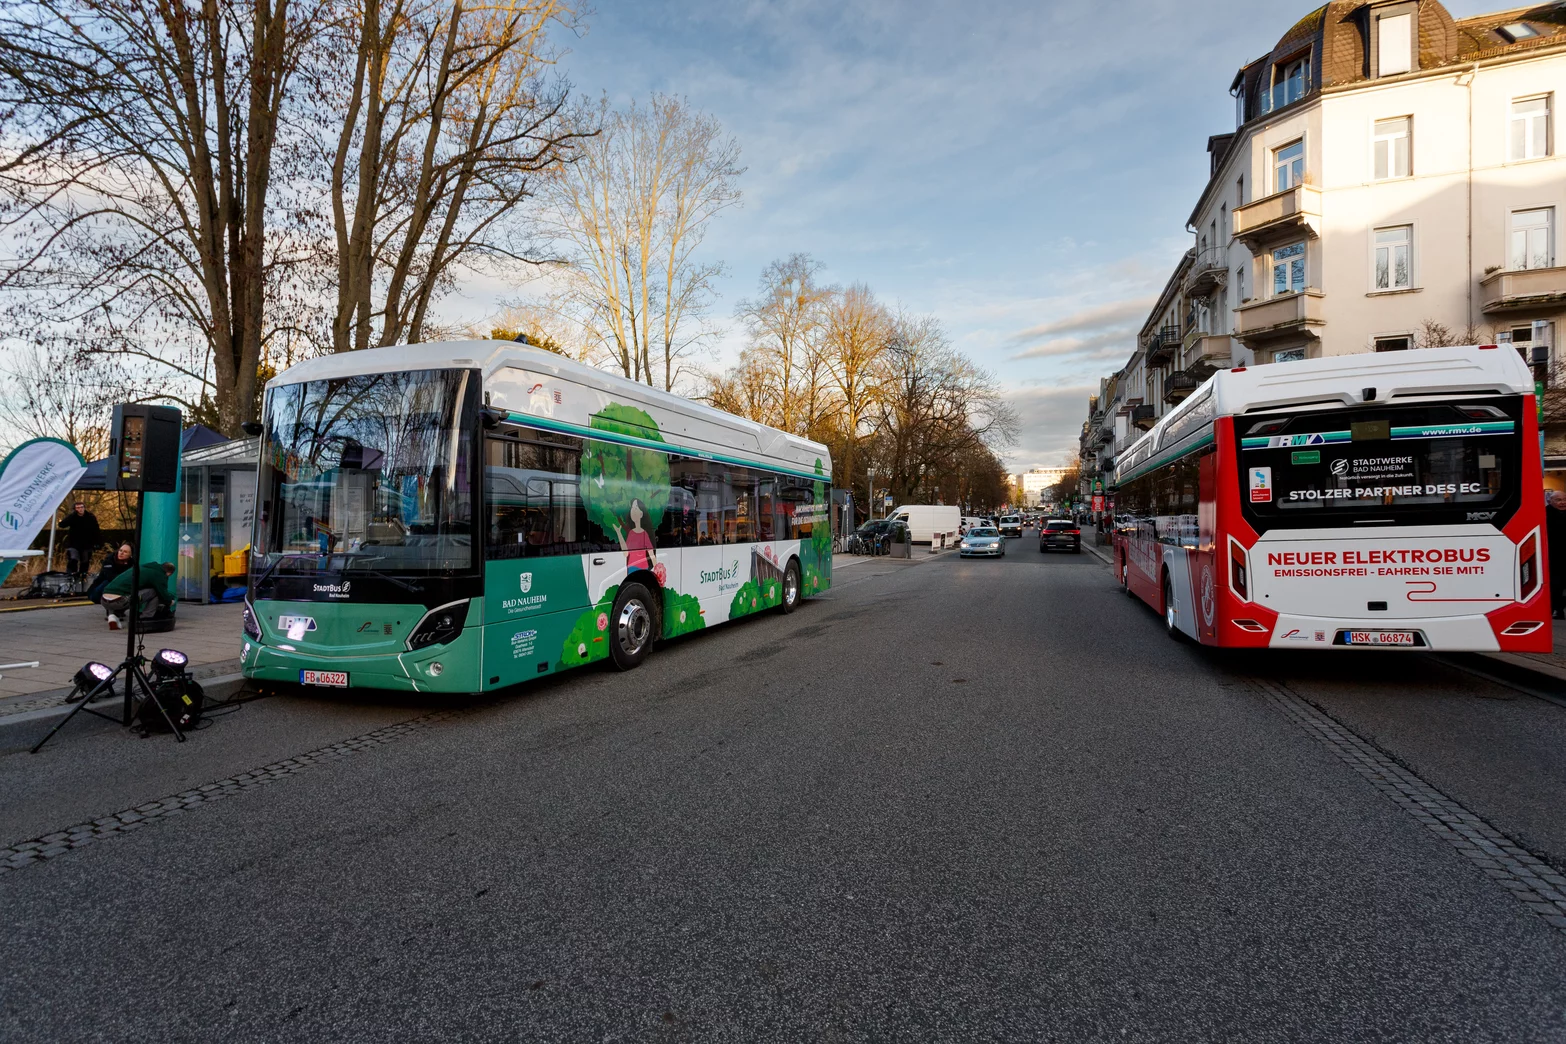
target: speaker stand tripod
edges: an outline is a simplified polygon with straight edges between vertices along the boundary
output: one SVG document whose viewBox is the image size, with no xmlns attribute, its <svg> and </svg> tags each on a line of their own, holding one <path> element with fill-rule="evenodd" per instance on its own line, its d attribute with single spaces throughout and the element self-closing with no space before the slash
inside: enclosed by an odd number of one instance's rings
<svg viewBox="0 0 1566 1044">
<path fill-rule="evenodd" d="M 109 721 L 117 721 L 114 716 L 89 707 L 90 702 L 113 692 L 115 680 L 123 675 L 124 691 L 120 724 L 130 726 L 149 699 L 156 706 L 179 742 L 185 742 L 186 737 L 167 709 L 156 697 L 143 666 L 146 661 L 139 646 L 140 576 L 143 511 L 146 493 L 138 493 L 132 543 L 132 581 L 130 603 L 127 619 L 126 658 L 106 677 L 98 680 L 81 698 L 77 706 L 63 718 L 30 750 L 35 754 L 77 714 L 83 711 Z M 138 687 L 141 694 L 138 699 L 133 690 Z"/>
</svg>

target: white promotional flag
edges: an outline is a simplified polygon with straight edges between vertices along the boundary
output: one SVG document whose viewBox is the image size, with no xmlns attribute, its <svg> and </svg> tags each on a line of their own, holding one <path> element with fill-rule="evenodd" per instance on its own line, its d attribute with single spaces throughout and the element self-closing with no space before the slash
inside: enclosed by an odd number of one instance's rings
<svg viewBox="0 0 1566 1044">
<path fill-rule="evenodd" d="M 0 465 L 0 553 L 26 550 L 87 469 L 78 451 L 67 442 L 50 438 L 40 438 L 21 444 Z"/>
</svg>

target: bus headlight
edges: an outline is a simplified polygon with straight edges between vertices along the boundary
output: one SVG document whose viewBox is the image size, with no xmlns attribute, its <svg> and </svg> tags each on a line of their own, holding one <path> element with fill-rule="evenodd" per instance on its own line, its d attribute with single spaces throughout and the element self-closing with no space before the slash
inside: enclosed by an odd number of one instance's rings
<svg viewBox="0 0 1566 1044">
<path fill-rule="evenodd" d="M 429 611 L 414 629 L 407 641 L 407 648 L 412 651 L 452 641 L 459 635 L 465 623 L 469 602 L 465 600 L 438 607 Z"/>
<path fill-rule="evenodd" d="M 256 616 L 251 606 L 246 602 L 242 614 L 242 623 L 243 633 L 249 638 L 259 642 L 262 636 Z"/>
</svg>

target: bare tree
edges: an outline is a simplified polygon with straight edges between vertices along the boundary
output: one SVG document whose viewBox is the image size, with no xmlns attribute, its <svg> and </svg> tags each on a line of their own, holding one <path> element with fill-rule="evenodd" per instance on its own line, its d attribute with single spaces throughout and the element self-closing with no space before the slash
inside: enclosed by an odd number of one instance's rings
<svg viewBox="0 0 1566 1044">
<path fill-rule="evenodd" d="M 684 100 L 655 94 L 648 104 L 615 111 L 606 101 L 576 111 L 577 125 L 600 128 L 598 136 L 582 144 L 576 157 L 551 181 L 548 229 L 568 260 L 561 307 L 627 377 L 672 391 L 682 374 L 681 362 L 710 331 L 703 322 L 722 264 L 697 260 L 711 218 L 739 202 L 739 147 L 714 118 L 692 109 Z"/>
<path fill-rule="evenodd" d="M 0 136 L 12 145 L 0 159 L 0 233 L 22 251 L 0 274 L 14 322 L 47 339 L 66 337 L 88 353 L 112 352 L 157 364 L 165 382 L 206 391 L 219 427 L 231 434 L 256 412 L 257 371 L 264 349 L 267 287 L 286 281 L 297 258 L 273 245 L 298 224 L 293 211 L 271 198 L 284 99 L 326 0 L 209 0 L 200 4 L 168 4 L 137 0 L 38 0 L 0 13 Z"/>
<path fill-rule="evenodd" d="M 825 309 L 821 356 L 825 358 L 835 389 L 842 443 L 838 458 L 843 473 L 854 478 L 857 444 L 864 434 L 880 395 L 884 360 L 893 329 L 892 318 L 867 285 L 859 283 L 831 296 Z"/>
<path fill-rule="evenodd" d="M 935 474 L 950 468 L 973 448 L 1006 446 L 1016 435 L 1017 418 L 992 376 L 952 349 L 938 321 L 931 317 L 897 316 L 885 351 L 877 435 L 879 469 L 889 475 L 893 494 L 903 501 L 917 494 Z"/>
<path fill-rule="evenodd" d="M 430 306 L 454 285 L 458 271 L 537 263 L 516 220 L 518 206 L 533 193 L 538 176 L 560 164 L 579 135 L 561 119 L 568 89 L 564 83 L 545 84 L 541 75 L 551 59 L 544 44 L 551 25 L 572 26 L 576 16 L 571 0 L 506 0 L 472 5 L 464 0 L 354 0 L 328 34 L 340 52 L 355 55 L 351 65 L 339 65 L 328 52 L 313 116 L 323 130 L 334 249 L 336 302 L 330 326 L 333 351 L 420 340 L 430 324 Z"/>
<path fill-rule="evenodd" d="M 791 432 L 804 433 L 813 417 L 803 415 L 801 378 L 811 371 L 826 321 L 826 305 L 832 290 L 818 283 L 816 276 L 823 266 L 808 254 L 798 253 L 769 264 L 760 277 L 757 297 L 739 302 L 735 313 L 748 330 L 752 350 L 766 359 L 768 371 L 775 382 L 774 396 L 777 403 L 776 425 Z"/>
</svg>

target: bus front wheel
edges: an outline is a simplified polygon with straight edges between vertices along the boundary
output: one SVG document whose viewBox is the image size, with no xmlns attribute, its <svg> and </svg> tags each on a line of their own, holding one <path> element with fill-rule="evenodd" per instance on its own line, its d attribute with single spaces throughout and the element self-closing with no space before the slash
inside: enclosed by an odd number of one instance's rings
<svg viewBox="0 0 1566 1044">
<path fill-rule="evenodd" d="M 800 567 L 797 559 L 791 559 L 786 568 L 782 582 L 781 600 L 777 608 L 780 613 L 785 614 L 792 613 L 800 601 L 801 583 Z"/>
<path fill-rule="evenodd" d="M 654 614 L 651 596 L 644 586 L 633 583 L 625 585 L 617 596 L 611 616 L 611 634 L 610 649 L 612 662 L 617 669 L 624 671 L 636 668 L 646 657 L 653 642 L 656 618 Z"/>
</svg>

